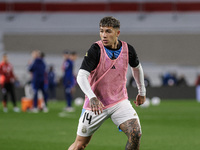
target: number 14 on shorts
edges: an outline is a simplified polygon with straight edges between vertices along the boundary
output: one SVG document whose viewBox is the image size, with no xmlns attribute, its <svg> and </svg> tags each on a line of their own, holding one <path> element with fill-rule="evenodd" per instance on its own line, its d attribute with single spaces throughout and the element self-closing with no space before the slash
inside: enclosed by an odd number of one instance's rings
<svg viewBox="0 0 200 150">
<path fill-rule="evenodd" d="M 83 121 L 81 122 L 85 123 L 83 122 L 88 121 L 88 124 L 90 124 L 92 119 L 92 115 L 88 114 L 90 113 L 85 112 L 84 114 Z"/>
</svg>

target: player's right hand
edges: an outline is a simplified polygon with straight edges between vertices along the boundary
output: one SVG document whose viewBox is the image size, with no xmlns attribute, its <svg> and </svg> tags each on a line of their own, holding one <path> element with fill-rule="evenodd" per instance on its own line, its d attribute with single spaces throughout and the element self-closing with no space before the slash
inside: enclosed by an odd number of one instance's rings
<svg viewBox="0 0 200 150">
<path fill-rule="evenodd" d="M 95 115 L 98 114 L 98 115 L 103 112 L 103 108 L 104 106 L 102 102 L 95 97 L 94 97 L 90 99 L 90 104 L 89 102 L 92 112 L 96 113 L 95 114 Z"/>
<path fill-rule="evenodd" d="M 137 95 L 136 100 L 135 102 L 134 100 L 135 105 L 137 106 L 141 105 L 145 102 L 146 98 L 147 97 L 143 96 Z"/>
</svg>

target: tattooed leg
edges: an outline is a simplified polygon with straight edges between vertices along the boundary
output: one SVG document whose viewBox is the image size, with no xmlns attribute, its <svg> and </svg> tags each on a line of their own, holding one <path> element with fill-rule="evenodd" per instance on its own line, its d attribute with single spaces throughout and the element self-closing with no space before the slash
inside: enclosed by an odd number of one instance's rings
<svg viewBox="0 0 200 150">
<path fill-rule="evenodd" d="M 140 126 L 137 119 L 132 119 L 130 120 L 129 120 L 125 122 L 120 125 L 120 129 L 127 135 L 128 139 L 125 150 L 139 150 L 140 142 L 141 133 Z"/>
</svg>

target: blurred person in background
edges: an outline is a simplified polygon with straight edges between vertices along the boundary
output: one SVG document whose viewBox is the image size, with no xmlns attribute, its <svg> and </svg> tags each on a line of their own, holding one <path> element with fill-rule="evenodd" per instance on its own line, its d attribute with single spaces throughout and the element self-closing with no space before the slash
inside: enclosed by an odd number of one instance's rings
<svg viewBox="0 0 200 150">
<path fill-rule="evenodd" d="M 200 73 L 199 76 L 198 74 L 195 82 L 195 86 L 200 86 Z"/>
<path fill-rule="evenodd" d="M 50 65 L 48 72 L 48 99 L 55 100 L 56 100 L 56 84 L 57 86 L 56 79 L 56 75 L 54 71 L 54 66 L 52 65 Z"/>
<path fill-rule="evenodd" d="M 72 96 L 73 88 L 75 84 L 75 81 L 73 71 L 74 63 L 73 65 L 73 60 L 71 59 L 71 55 L 69 51 L 65 51 L 63 54 L 64 61 L 62 66 L 63 76 L 64 93 L 65 94 L 66 102 L 67 106 L 66 106 L 65 110 L 69 112 L 73 112 L 74 110 L 73 105 L 72 107 L 72 103 L 73 97 Z"/>
<path fill-rule="evenodd" d="M 143 70 L 136 53 L 135 49 L 130 45 L 125 42 L 118 39 L 120 32 L 120 21 L 113 17 L 105 17 L 101 19 L 99 24 L 100 32 L 100 40 L 93 44 L 87 52 L 85 56 L 80 69 L 77 76 L 77 81 L 80 87 L 86 96 L 81 115 L 79 121 L 76 138 L 74 142 L 67 150 L 83 150 L 89 143 L 93 135 L 106 119 L 111 118 L 114 123 L 127 135 L 128 140 L 126 146 L 125 150 L 139 150 L 140 145 L 141 129 L 139 118 L 135 110 L 132 105 L 128 99 L 127 91 L 126 86 L 126 75 L 129 63 L 134 77 L 137 83 L 138 89 L 138 94 L 135 101 L 136 106 L 143 104 L 145 100 L 146 90 L 144 83 L 144 77 Z"/>
<path fill-rule="evenodd" d="M 0 64 L 0 80 L 1 90 L 3 98 L 3 110 L 4 112 L 8 112 L 7 104 L 8 94 L 10 94 L 13 105 L 14 106 L 13 111 L 16 112 L 20 112 L 20 110 L 17 106 L 16 98 L 15 93 L 15 89 L 14 91 L 15 86 L 14 84 L 17 80 L 16 76 L 14 75 L 13 66 L 9 63 L 7 54 L 5 52 L 2 57 L 2 62 Z"/>
<path fill-rule="evenodd" d="M 199 103 L 200 101 L 200 74 L 199 74 L 196 79 L 195 83 L 196 89 L 196 98 Z"/>
<path fill-rule="evenodd" d="M 34 113 L 38 113 L 38 91 L 41 90 L 43 97 L 44 101 L 44 105 L 43 110 L 45 113 L 48 112 L 47 103 L 47 82 L 48 82 L 46 70 L 46 65 L 43 59 L 44 59 L 44 53 L 38 50 L 36 50 L 32 52 L 32 56 L 33 60 L 31 64 L 30 64 L 28 69 L 32 74 L 32 83 L 34 94 L 34 100 L 32 112 Z"/>
<path fill-rule="evenodd" d="M 181 75 L 177 78 L 177 86 L 183 86 L 181 87 L 185 86 L 188 86 L 188 84 L 186 80 L 184 75 L 183 74 Z"/>
<path fill-rule="evenodd" d="M 165 86 L 176 86 L 177 84 L 177 79 L 176 74 L 172 72 L 173 73 L 168 72 L 166 73 L 165 74 L 161 76 L 162 81 L 162 85 Z"/>
</svg>

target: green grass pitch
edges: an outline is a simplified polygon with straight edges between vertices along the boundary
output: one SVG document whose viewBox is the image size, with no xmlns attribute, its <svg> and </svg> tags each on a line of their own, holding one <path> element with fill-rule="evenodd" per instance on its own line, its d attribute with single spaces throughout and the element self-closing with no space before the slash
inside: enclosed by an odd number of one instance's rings
<svg viewBox="0 0 200 150">
<path fill-rule="evenodd" d="M 0 150 L 66 150 L 69 145 L 74 141 L 79 117 L 81 112 L 81 106 L 76 108 L 76 112 L 71 113 L 61 112 L 65 105 L 65 101 L 53 102 L 49 101 L 50 112 L 46 114 L 42 112 L 36 114 L 24 112 L 18 113 L 13 113 L 11 104 L 9 103 L 9 113 L 3 113 L 2 109 L 2 105 L 0 105 Z M 198 103 L 194 100 L 163 100 L 159 106 L 151 106 L 147 108 L 141 108 L 139 107 L 135 108 L 140 118 L 143 134 L 141 140 L 141 150 L 198 150 L 200 149 L 200 103 Z M 119 132 L 119 131 L 109 118 L 94 135 L 86 150 L 123 150 L 127 139 L 123 132 Z"/>
</svg>

